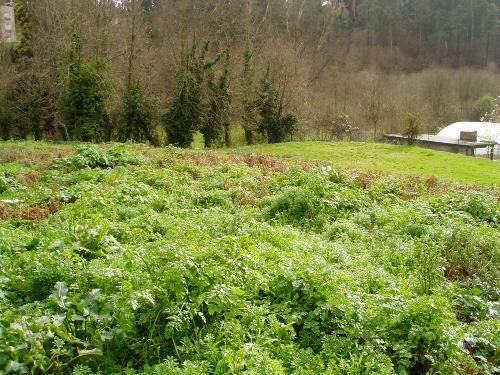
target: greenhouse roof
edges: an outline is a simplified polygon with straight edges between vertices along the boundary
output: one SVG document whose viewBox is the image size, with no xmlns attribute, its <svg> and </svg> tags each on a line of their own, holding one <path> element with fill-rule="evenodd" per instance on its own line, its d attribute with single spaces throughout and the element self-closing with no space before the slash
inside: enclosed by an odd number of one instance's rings
<svg viewBox="0 0 500 375">
<path fill-rule="evenodd" d="M 440 131 L 437 135 L 439 137 L 444 137 L 459 140 L 461 132 L 477 132 L 477 142 L 494 142 L 500 144 L 500 123 L 480 122 L 458 122 L 448 126 Z"/>
</svg>

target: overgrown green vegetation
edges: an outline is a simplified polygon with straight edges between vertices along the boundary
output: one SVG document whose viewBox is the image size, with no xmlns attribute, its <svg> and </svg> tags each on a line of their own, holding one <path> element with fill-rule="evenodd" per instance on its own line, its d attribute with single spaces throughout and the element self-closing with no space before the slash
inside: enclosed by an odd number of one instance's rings
<svg viewBox="0 0 500 375">
<path fill-rule="evenodd" d="M 493 374 L 498 371 L 498 277 L 500 249 L 500 206 L 495 194 L 447 184 L 435 178 L 381 176 L 365 172 L 348 172 L 318 164 L 282 161 L 261 155 L 184 151 L 176 148 L 154 149 L 137 145 L 54 145 L 34 143 L 0 143 L 0 373 L 131 374 Z"/>
</svg>

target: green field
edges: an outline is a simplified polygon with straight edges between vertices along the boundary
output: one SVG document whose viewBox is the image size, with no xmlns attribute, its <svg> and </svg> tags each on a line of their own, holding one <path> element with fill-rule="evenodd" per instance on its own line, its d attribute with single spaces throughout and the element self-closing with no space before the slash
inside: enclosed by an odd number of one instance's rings
<svg viewBox="0 0 500 375">
<path fill-rule="evenodd" d="M 365 171 L 381 171 L 396 174 L 400 173 L 421 176 L 435 176 L 445 179 L 471 184 L 500 185 L 500 164 L 481 158 L 468 157 L 461 155 L 402 145 L 396 145 L 373 143 L 341 142 L 293 142 L 271 145 L 265 144 L 248 147 L 244 147 L 237 149 L 246 152 L 252 152 L 283 156 L 291 159 L 312 161 L 318 160 L 330 163 L 340 168 Z"/>
<path fill-rule="evenodd" d="M 409 160 L 434 165 L 433 174 L 453 177 L 445 164 L 469 163 L 457 180 L 494 184 L 498 171 L 491 162 L 411 148 L 376 145 L 310 143 L 255 147 L 223 152 L 113 144 L 95 145 L 0 142 L 0 374 L 139 374 L 156 375 L 245 374 L 354 375 L 367 374 L 496 374 L 499 367 L 500 328 L 498 292 L 500 257 L 500 204 L 492 189 L 443 182 L 439 179 L 413 177 L 420 172 Z M 293 160 L 257 155 L 257 151 L 293 155 Z M 322 159 L 346 170 L 300 161 Z M 477 180 L 472 177 L 480 170 L 490 177 Z M 365 172 L 373 167 L 391 174 Z M 385 149 L 394 156 L 381 158 Z"/>
</svg>

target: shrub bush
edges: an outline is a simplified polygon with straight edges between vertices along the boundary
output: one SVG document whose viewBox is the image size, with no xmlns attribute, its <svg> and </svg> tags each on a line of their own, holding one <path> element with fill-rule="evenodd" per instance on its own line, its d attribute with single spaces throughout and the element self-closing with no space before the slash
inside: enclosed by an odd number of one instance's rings
<svg viewBox="0 0 500 375">
<path fill-rule="evenodd" d="M 53 164 L 54 168 L 71 168 L 77 170 L 87 168 L 93 169 L 96 168 L 100 168 L 104 169 L 122 165 L 138 164 L 140 160 L 124 151 L 120 150 L 116 150 L 106 153 L 102 153 L 92 146 L 83 146 L 77 149 L 74 155 L 64 158 L 55 160 Z"/>
<path fill-rule="evenodd" d="M 12 173 L 8 172 L 0 172 L 0 194 L 2 194 L 10 190 L 18 188 L 20 186 L 19 183 L 16 178 Z"/>
</svg>

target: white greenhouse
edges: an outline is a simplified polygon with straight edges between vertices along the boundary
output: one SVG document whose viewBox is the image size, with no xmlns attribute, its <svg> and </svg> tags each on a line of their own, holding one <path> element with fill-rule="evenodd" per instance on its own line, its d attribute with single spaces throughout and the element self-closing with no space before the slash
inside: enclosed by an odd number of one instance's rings
<svg viewBox="0 0 500 375">
<path fill-rule="evenodd" d="M 436 136 L 453 139 L 459 141 L 462 132 L 477 132 L 477 142 L 493 142 L 497 143 L 494 152 L 498 157 L 500 141 L 500 123 L 478 122 L 457 122 L 446 127 L 439 132 Z M 476 155 L 484 155 L 489 151 L 485 148 L 476 149 Z"/>
</svg>

